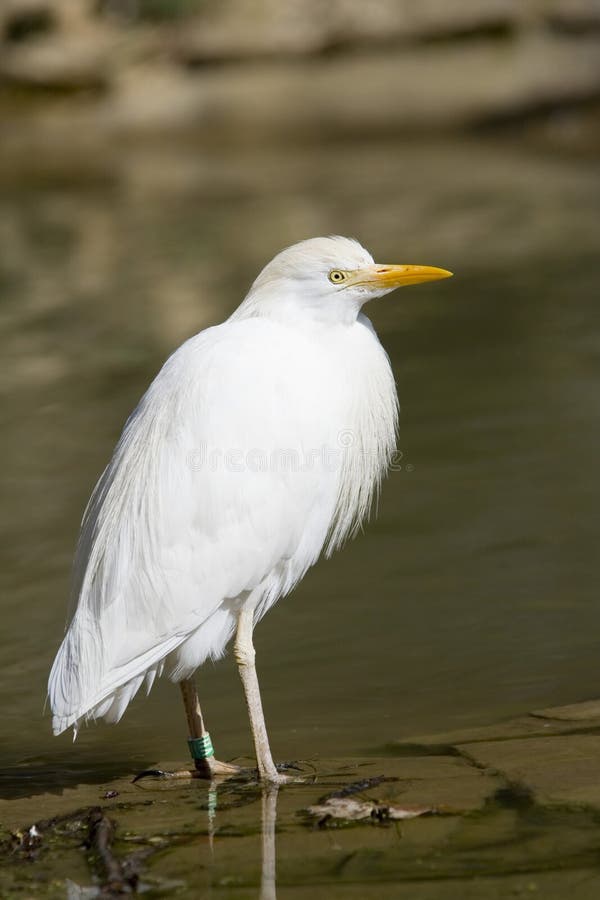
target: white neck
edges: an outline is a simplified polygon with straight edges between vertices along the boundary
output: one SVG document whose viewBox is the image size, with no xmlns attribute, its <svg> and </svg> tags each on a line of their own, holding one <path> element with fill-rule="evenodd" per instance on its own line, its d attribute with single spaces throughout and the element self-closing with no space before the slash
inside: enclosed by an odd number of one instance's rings
<svg viewBox="0 0 600 900">
<path fill-rule="evenodd" d="M 311 292 L 299 292 L 293 282 L 278 281 L 263 283 L 255 282 L 245 298 L 230 318 L 235 319 L 254 317 L 266 317 L 279 322 L 300 327 L 313 325 L 317 323 L 327 325 L 350 325 L 356 322 L 362 305 L 358 300 L 350 299 L 342 293 L 330 295 L 325 298 Z"/>
</svg>

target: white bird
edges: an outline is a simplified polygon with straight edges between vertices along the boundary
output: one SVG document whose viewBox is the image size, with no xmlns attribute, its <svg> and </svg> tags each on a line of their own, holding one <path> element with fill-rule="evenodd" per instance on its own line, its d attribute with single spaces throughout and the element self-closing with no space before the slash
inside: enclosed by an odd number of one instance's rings
<svg viewBox="0 0 600 900">
<path fill-rule="evenodd" d="M 71 619 L 50 674 L 48 689 L 55 735 L 90 718 L 117 722 L 144 681 L 148 690 L 164 671 L 181 686 L 190 732 L 189 745 L 197 774 L 208 776 L 236 769 L 216 759 L 200 710 L 193 674 L 208 658 L 220 658 L 235 631 L 235 654 L 246 697 L 260 777 L 273 783 L 282 780 L 272 759 L 259 692 L 252 638 L 254 626 L 279 598 L 288 594 L 323 551 L 327 556 L 362 525 L 395 449 L 398 403 L 390 362 L 362 306 L 399 286 L 449 277 L 452 273 L 440 268 L 409 265 L 378 265 L 358 242 L 340 236 L 306 240 L 282 251 L 260 273 L 240 306 L 227 321 L 191 337 L 168 359 L 129 418 L 111 460 L 95 488 L 84 514 L 75 563 Z"/>
</svg>

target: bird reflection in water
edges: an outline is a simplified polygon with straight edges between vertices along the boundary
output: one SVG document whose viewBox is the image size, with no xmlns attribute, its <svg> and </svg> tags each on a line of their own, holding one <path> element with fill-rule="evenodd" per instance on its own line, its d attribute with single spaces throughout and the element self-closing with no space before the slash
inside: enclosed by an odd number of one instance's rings
<svg viewBox="0 0 600 900">
<path fill-rule="evenodd" d="M 259 900 L 276 900 L 276 826 L 279 785 L 264 782 L 261 786 L 261 872 L 260 891 L 258 895 Z M 218 847 L 214 846 L 218 830 L 218 793 L 219 785 L 213 780 L 208 788 L 207 795 L 208 829 L 208 837 L 213 866 L 218 865 Z"/>
<path fill-rule="evenodd" d="M 261 802 L 262 816 L 261 820 L 262 834 L 262 860 L 260 900 L 276 900 L 276 840 L 275 831 L 277 811 L 278 785 L 266 785 L 263 788 Z"/>
</svg>

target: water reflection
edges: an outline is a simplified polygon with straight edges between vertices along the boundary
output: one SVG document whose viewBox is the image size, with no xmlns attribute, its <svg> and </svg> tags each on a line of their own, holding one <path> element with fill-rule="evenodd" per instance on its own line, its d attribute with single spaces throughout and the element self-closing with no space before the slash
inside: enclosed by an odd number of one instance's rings
<svg viewBox="0 0 600 900">
<path fill-rule="evenodd" d="M 260 792 L 260 821 L 256 823 L 260 830 L 260 883 L 259 900 L 277 900 L 276 881 L 276 836 L 277 806 L 279 786 L 261 784 L 259 788 Z M 210 868 L 217 874 L 220 868 L 218 835 L 219 829 L 219 784 L 214 780 L 207 789 L 207 817 L 208 843 L 211 860 Z M 254 810 L 254 792 L 243 802 L 250 802 Z M 225 799 L 227 796 L 227 783 L 221 785 Z M 234 874 L 230 869 L 225 877 L 230 877 Z M 218 873 L 212 880 L 218 881 Z"/>
<path fill-rule="evenodd" d="M 74 872 L 73 858 L 65 860 L 65 829 L 54 836 L 62 850 L 53 861 L 57 874 L 65 883 L 69 900 L 82 900 L 117 893 L 129 893 L 133 884 L 139 892 L 156 891 L 168 893 L 186 886 L 195 895 L 212 896 L 212 890 L 249 889 L 256 885 L 256 900 L 277 900 L 277 855 L 276 838 L 279 786 L 218 779 L 208 784 L 194 780 L 190 795 L 177 783 L 167 781 L 161 785 L 139 782 L 137 789 L 150 798 L 144 821 L 145 828 L 157 827 L 157 835 L 143 836 L 122 821 L 123 810 L 135 819 L 135 803 L 125 803 L 120 811 L 117 807 L 102 809 L 111 835 L 101 851 L 87 826 L 90 816 L 99 806 L 83 810 L 86 827 L 86 844 L 91 847 L 96 877 L 106 881 L 99 886 L 78 883 L 70 877 Z M 182 829 L 181 818 L 191 797 L 196 811 L 195 819 Z M 67 814 L 72 830 L 78 826 L 77 811 Z M 115 834 L 126 841 L 117 848 L 113 844 Z M 48 842 L 46 827 L 41 840 Z M 137 852 L 132 847 L 144 848 Z"/>
<path fill-rule="evenodd" d="M 276 823 L 278 790 L 278 786 L 264 786 L 262 794 L 261 804 L 262 850 L 262 863 L 260 900 L 276 900 Z"/>
</svg>

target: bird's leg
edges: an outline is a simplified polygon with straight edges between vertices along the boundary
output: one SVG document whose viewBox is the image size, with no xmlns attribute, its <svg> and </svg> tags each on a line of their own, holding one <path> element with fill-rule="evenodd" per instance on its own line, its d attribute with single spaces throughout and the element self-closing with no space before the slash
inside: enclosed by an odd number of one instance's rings
<svg viewBox="0 0 600 900">
<path fill-rule="evenodd" d="M 278 784 L 282 783 L 288 779 L 279 774 L 273 761 L 269 745 L 255 664 L 255 652 L 252 639 L 254 608 L 245 607 L 239 612 L 235 646 L 235 655 L 245 694 L 256 753 L 259 775 L 262 780 Z"/>
<path fill-rule="evenodd" d="M 180 682 L 180 686 L 190 735 L 188 742 L 194 763 L 196 777 L 211 778 L 218 775 L 231 775 L 241 772 L 240 767 L 215 759 L 210 736 L 205 727 L 195 682 L 193 677 Z"/>
<path fill-rule="evenodd" d="M 140 772 L 132 781 L 137 782 L 148 777 L 175 778 L 179 779 L 200 778 L 211 779 L 218 776 L 231 776 L 236 775 L 244 771 L 240 766 L 219 761 L 215 758 L 210 736 L 204 725 L 199 699 L 194 679 L 184 679 L 180 684 L 189 730 L 189 736 L 188 743 L 194 763 L 194 768 L 171 771 L 166 771 L 158 769 L 150 769 Z"/>
</svg>

